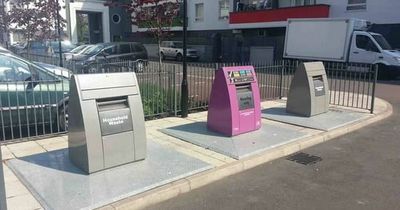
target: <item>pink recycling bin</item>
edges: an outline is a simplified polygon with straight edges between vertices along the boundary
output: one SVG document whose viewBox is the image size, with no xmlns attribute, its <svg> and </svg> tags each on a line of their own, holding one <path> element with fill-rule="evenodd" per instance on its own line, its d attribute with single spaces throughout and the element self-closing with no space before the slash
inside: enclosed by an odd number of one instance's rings
<svg viewBox="0 0 400 210">
<path fill-rule="evenodd" d="M 256 75 L 253 66 L 238 66 L 236 67 L 224 67 L 218 70 L 217 70 L 213 84 L 210 97 L 208 114 L 207 125 L 208 129 L 221 133 L 227 136 L 233 136 L 257 130 L 261 127 L 260 95 Z"/>
</svg>

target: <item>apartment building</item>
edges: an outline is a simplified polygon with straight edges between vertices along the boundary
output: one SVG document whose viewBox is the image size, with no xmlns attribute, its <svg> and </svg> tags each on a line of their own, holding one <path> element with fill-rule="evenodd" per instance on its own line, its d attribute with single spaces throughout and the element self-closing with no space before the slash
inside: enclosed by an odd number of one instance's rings
<svg viewBox="0 0 400 210">
<path fill-rule="evenodd" d="M 217 60 L 222 56 L 224 60 L 231 61 L 237 61 L 260 60 L 256 55 L 263 54 L 270 55 L 268 60 L 279 59 L 282 55 L 286 23 L 287 19 L 292 18 L 359 18 L 368 20 L 374 24 L 372 30 L 383 34 L 395 48 L 400 48 L 400 15 L 398 15 L 400 10 L 400 0 L 394 0 L 281 0 L 188 0 L 188 28 L 189 42 L 194 45 L 206 45 L 205 53 L 208 57 L 207 60 Z M 181 39 L 181 28 L 176 28 L 173 39 Z"/>
<path fill-rule="evenodd" d="M 274 60 L 282 57 L 283 46 L 287 19 L 292 18 L 334 18 L 349 17 L 366 19 L 374 23 L 372 30 L 382 33 L 394 47 L 400 48 L 400 17 L 398 13 L 400 6 L 400 0 L 271 0 L 188 0 L 188 27 L 189 43 L 203 52 L 202 59 L 208 61 L 217 61 L 222 59 L 226 61 L 243 61 Z M 126 40 L 141 41 L 145 43 L 151 42 L 151 36 L 144 33 L 146 28 L 132 27 L 127 13 L 123 9 L 104 6 L 104 0 L 66 0 L 66 15 L 69 36 L 74 43 L 93 43 Z M 178 25 L 172 28 L 173 33 L 172 40 L 180 40 L 182 36 L 182 27 Z M 268 59 L 257 57 L 261 54 L 268 55 Z"/>
<path fill-rule="evenodd" d="M 128 14 L 124 9 L 116 7 L 109 7 L 105 5 L 106 1 L 104 0 L 66 0 L 66 7 L 67 33 L 73 43 L 86 44 L 92 44 L 104 42 L 120 41 L 125 39 L 132 32 L 132 28 Z M 124 0 L 120 2 L 129 2 L 128 0 Z"/>
</svg>

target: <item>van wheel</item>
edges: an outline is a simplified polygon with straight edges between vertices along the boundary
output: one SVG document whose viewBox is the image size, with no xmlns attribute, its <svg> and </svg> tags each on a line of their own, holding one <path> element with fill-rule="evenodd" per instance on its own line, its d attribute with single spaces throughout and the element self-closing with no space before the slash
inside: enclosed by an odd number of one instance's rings
<svg viewBox="0 0 400 210">
<path fill-rule="evenodd" d="M 59 111 L 58 116 L 60 129 L 63 131 L 68 131 L 68 121 L 69 123 L 68 114 L 68 105 L 67 101 L 64 105 L 59 107 Z"/>
<path fill-rule="evenodd" d="M 383 64 L 379 64 L 378 67 L 378 80 L 390 80 L 391 78 L 391 74 L 390 70 L 387 66 Z"/>
<path fill-rule="evenodd" d="M 182 61 L 182 54 L 178 53 L 176 56 L 176 61 Z"/>
<path fill-rule="evenodd" d="M 165 56 L 163 52 L 160 53 L 161 59 L 161 60 L 165 60 Z"/>
</svg>

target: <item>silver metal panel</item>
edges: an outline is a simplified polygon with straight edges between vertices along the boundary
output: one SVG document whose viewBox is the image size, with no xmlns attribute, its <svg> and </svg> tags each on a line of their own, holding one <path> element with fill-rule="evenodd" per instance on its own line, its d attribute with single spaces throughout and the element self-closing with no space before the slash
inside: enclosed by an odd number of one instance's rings
<svg viewBox="0 0 400 210">
<path fill-rule="evenodd" d="M 69 126 L 68 139 L 69 156 L 72 162 L 83 170 L 85 171 L 89 171 L 88 149 L 87 148 L 85 128 L 84 120 L 83 115 L 81 109 L 81 104 L 79 100 L 79 92 L 76 86 L 76 83 L 71 79 L 70 86 L 70 98 L 68 105 L 70 110 L 78 110 L 73 112 L 69 111 L 69 124 L 74 126 Z"/>
<path fill-rule="evenodd" d="M 6 162 L 7 164 L 15 173 L 45 209 L 69 210 L 74 209 L 94 209 L 131 196 L 136 195 L 149 190 L 195 174 L 212 168 L 212 166 L 202 161 L 186 155 L 168 147 L 157 144 L 152 141 L 148 141 L 148 156 L 147 160 L 132 163 L 116 167 L 93 174 L 87 175 L 82 171 L 77 168 L 69 161 L 68 152 L 66 149 L 34 155 L 17 159 L 13 159 Z"/>
<path fill-rule="evenodd" d="M 133 141 L 134 137 L 133 132 L 124 132 L 126 133 L 121 133 L 113 135 L 105 136 L 103 138 L 104 161 L 105 168 L 116 166 L 135 161 L 135 146 Z"/>
<path fill-rule="evenodd" d="M 213 151 L 229 156 L 236 159 L 241 159 L 267 150 L 296 140 L 307 136 L 309 134 L 279 126 L 264 124 L 258 131 L 243 134 L 238 136 L 228 137 L 222 135 L 208 130 L 207 127 L 206 122 L 197 122 L 191 124 L 181 125 L 160 130 L 166 134 Z"/>
<path fill-rule="evenodd" d="M 6 210 L 7 208 L 6 201 L 5 186 L 4 179 L 3 166 L 2 157 L 1 148 L 0 150 L 0 210 Z"/>
<path fill-rule="evenodd" d="M 116 88 L 133 86 L 137 86 L 137 83 L 131 83 L 134 79 L 135 75 L 131 73 L 112 73 L 110 74 L 91 74 L 79 75 L 78 77 L 78 81 L 80 88 L 80 90 L 90 90 L 99 89 Z M 113 81 L 118 81 L 117 83 Z"/>
<path fill-rule="evenodd" d="M 327 131 L 340 127 L 345 126 L 349 124 L 363 119 L 370 116 L 370 114 L 357 112 L 352 112 L 347 110 L 341 109 L 330 109 L 328 112 L 310 117 L 306 117 L 293 114 L 287 113 L 284 106 L 262 110 L 262 117 L 267 119 L 286 123 L 301 126 L 320 130 Z"/>
<path fill-rule="evenodd" d="M 102 142 L 102 138 L 100 126 L 100 122 L 98 116 L 98 112 L 96 106 L 96 100 L 87 100 L 85 101 L 81 101 L 81 107 L 82 105 L 81 111 L 83 115 L 85 137 L 83 144 L 87 145 L 87 157 L 89 168 L 88 173 L 96 172 L 105 168 L 104 163 L 104 155 Z M 73 116 L 71 112 L 74 112 L 69 108 L 69 115 L 70 120 Z M 73 127 L 72 123 L 69 127 Z"/>
<path fill-rule="evenodd" d="M 329 101 L 329 87 L 325 70 L 324 66 L 322 62 L 308 62 L 300 64 L 296 71 L 293 79 L 291 83 L 290 89 L 288 94 L 287 109 L 288 112 L 296 114 L 303 116 L 313 116 L 319 114 L 324 113 L 328 111 Z M 318 85 L 317 87 L 314 85 Z"/>
<path fill-rule="evenodd" d="M 99 118 L 102 136 L 103 136 L 120 133 L 124 132 L 131 131 L 133 130 L 133 126 L 131 112 L 129 108 L 124 108 L 126 109 L 121 109 L 102 111 L 99 112 Z"/>
<path fill-rule="evenodd" d="M 130 86 L 132 87 L 118 88 L 102 89 L 90 90 L 82 91 L 82 100 L 87 100 L 96 99 L 100 96 L 104 98 L 113 97 L 123 96 L 130 95 L 137 95 L 138 93 L 138 88 L 135 86 Z"/>
<path fill-rule="evenodd" d="M 146 140 L 147 139 L 146 134 L 146 130 L 145 126 L 143 108 L 141 99 L 139 94 L 139 97 L 129 97 L 128 100 L 129 105 L 131 109 L 131 111 L 133 122 L 134 131 L 135 159 L 138 160 L 144 159 L 146 156 L 147 147 Z"/>
</svg>

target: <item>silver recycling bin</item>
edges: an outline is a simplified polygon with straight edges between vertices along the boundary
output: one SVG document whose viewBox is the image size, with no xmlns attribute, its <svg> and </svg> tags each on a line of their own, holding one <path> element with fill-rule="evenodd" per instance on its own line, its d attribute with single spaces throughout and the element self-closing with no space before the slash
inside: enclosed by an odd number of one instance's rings
<svg viewBox="0 0 400 210">
<path fill-rule="evenodd" d="M 307 62 L 299 65 L 296 71 L 293 79 L 291 83 L 287 101 L 286 112 L 292 113 L 303 116 L 309 117 L 327 112 L 329 104 L 330 97 L 329 92 L 329 86 L 326 74 L 325 68 L 322 62 Z"/>
<path fill-rule="evenodd" d="M 74 75 L 71 80 L 70 86 L 69 113 L 69 136 L 68 140 L 69 156 L 70 160 L 78 167 L 89 174 L 98 171 L 144 159 L 146 155 L 146 137 L 143 111 L 140 93 L 135 73 L 131 72 L 127 73 L 94 74 L 78 75 Z"/>
</svg>

